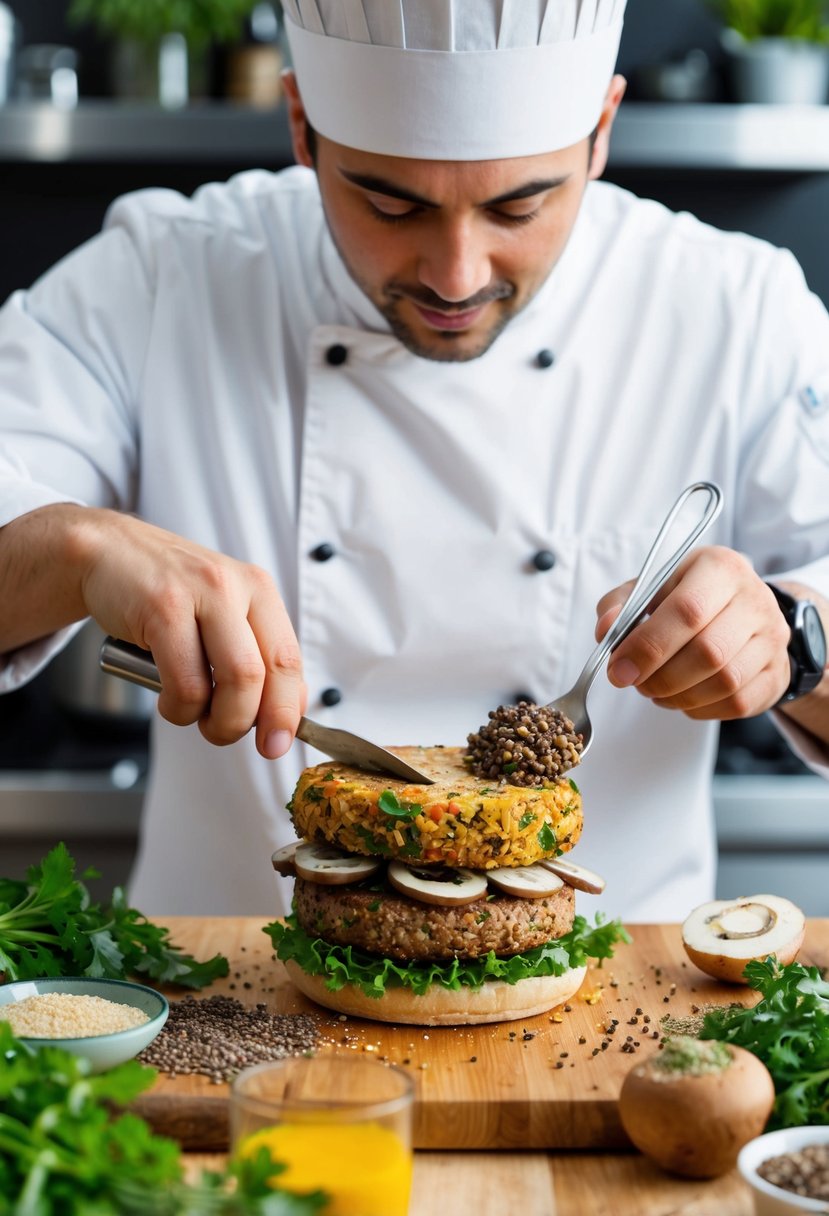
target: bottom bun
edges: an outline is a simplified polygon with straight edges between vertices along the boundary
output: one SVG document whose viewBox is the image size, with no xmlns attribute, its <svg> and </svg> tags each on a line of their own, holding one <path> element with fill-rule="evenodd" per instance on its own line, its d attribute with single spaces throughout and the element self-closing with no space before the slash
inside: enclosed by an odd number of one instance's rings
<svg viewBox="0 0 829 1216">
<path fill-rule="evenodd" d="M 465 986 L 455 991 L 436 984 L 423 996 L 406 987 L 389 988 L 381 998 L 366 996 L 359 988 L 349 984 L 334 992 L 328 988 L 324 977 L 309 975 L 293 960 L 286 960 L 285 966 L 293 984 L 318 1004 L 347 1015 L 386 1022 L 433 1026 L 474 1024 L 515 1020 L 543 1013 L 568 1000 L 578 991 L 586 975 L 587 967 L 572 968 L 560 976 L 526 978 L 512 985 L 502 981 L 487 981 L 477 990 Z"/>
</svg>

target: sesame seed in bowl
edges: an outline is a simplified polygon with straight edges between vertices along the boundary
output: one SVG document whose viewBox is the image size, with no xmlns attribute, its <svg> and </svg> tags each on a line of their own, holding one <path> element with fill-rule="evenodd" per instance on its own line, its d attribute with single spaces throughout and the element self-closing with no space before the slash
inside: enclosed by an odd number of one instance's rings
<svg viewBox="0 0 829 1216">
<path fill-rule="evenodd" d="M 100 1072 L 134 1057 L 153 1041 L 167 1020 L 169 1009 L 167 999 L 153 988 L 127 981 L 86 977 L 51 977 L 41 979 L 17 981 L 0 986 L 0 1021 L 8 1022 L 15 1036 L 35 1048 L 46 1046 L 57 1047 L 89 1060 L 92 1072 Z"/>
</svg>

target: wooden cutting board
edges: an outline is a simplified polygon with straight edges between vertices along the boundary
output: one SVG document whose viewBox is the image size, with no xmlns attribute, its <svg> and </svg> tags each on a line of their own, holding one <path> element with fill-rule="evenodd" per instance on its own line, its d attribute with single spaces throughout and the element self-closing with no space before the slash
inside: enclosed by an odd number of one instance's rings
<svg viewBox="0 0 829 1216">
<path fill-rule="evenodd" d="M 757 999 L 747 988 L 722 984 L 701 974 L 684 954 L 678 925 L 637 925 L 630 928 L 633 944 L 618 947 L 615 958 L 589 971 L 582 988 L 567 1007 L 525 1020 L 478 1027 L 432 1028 L 400 1027 L 338 1016 L 319 1008 L 293 988 L 262 930 L 265 919 L 157 918 L 169 927 L 175 941 L 202 959 L 221 951 L 230 961 L 230 974 L 202 994 L 226 993 L 249 1005 L 264 1001 L 272 1012 L 317 1012 L 325 1051 L 365 1053 L 410 1069 L 416 1085 L 414 1143 L 420 1149 L 486 1149 L 617 1148 L 629 1145 L 618 1119 L 617 1100 L 624 1077 L 633 1064 L 658 1049 L 661 1018 L 690 1016 L 695 1007 Z M 228 1085 L 215 1085 L 205 1076 L 160 1076 L 154 1088 L 135 1105 L 160 1133 L 171 1135 L 189 1149 L 220 1151 L 228 1146 Z M 810 921 L 800 961 L 829 968 L 829 920 Z M 615 1018 L 617 1025 L 612 1036 L 605 1032 Z"/>
</svg>

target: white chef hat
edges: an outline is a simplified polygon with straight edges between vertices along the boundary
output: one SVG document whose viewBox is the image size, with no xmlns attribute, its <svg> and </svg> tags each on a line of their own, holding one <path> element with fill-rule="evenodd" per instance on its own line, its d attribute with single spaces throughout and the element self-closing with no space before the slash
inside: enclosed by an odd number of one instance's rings
<svg viewBox="0 0 829 1216">
<path fill-rule="evenodd" d="M 532 155 L 566 147 L 586 137 L 596 127 L 617 57 L 626 0 L 282 0 L 291 55 L 308 120 L 317 131 L 336 142 L 371 152 L 424 159 L 483 160 Z"/>
</svg>

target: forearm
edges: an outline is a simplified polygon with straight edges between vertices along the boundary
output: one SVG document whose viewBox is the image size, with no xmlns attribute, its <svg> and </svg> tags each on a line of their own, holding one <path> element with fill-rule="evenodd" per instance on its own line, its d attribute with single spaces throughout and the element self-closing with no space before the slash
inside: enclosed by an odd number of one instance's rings
<svg viewBox="0 0 829 1216">
<path fill-rule="evenodd" d="M 789 718 L 822 742 L 829 745 L 829 668 L 827 668 L 820 684 L 813 692 L 787 705 L 781 707 L 781 711 Z M 798 598 L 810 598 L 816 605 L 821 616 L 824 630 L 829 639 L 829 600 L 811 588 L 800 584 L 785 582 L 780 585 Z"/>
<path fill-rule="evenodd" d="M 0 599 L 0 653 L 7 653 L 83 618 L 88 614 L 84 601 L 82 587 L 91 528 L 95 516 L 105 513 L 65 502 L 40 508 L 17 518 L 0 529 L 0 586 L 3 590 Z"/>
</svg>

